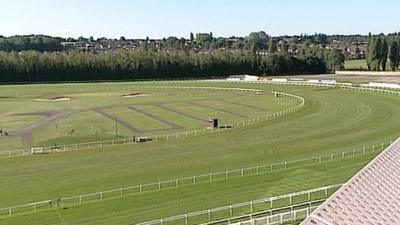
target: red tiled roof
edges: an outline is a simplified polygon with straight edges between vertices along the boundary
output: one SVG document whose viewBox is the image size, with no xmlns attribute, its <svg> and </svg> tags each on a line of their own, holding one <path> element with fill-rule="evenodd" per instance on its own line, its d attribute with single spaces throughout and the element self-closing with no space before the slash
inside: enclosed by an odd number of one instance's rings
<svg viewBox="0 0 400 225">
<path fill-rule="evenodd" d="M 372 161 L 332 196 L 313 212 L 301 225 L 400 225 L 400 137 Z"/>
</svg>

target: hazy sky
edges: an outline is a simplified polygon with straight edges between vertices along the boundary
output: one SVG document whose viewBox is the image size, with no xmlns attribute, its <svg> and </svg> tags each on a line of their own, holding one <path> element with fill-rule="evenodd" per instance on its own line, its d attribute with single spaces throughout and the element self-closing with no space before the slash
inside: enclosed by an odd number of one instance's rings
<svg viewBox="0 0 400 225">
<path fill-rule="evenodd" d="M 8 36 L 16 34 L 45 34 L 66 37 L 87 36 L 117 38 L 124 36 L 128 38 L 143 38 L 147 36 L 151 38 L 158 38 L 171 36 L 188 37 L 190 32 L 213 32 L 215 36 L 243 36 L 252 31 L 264 30 L 269 34 L 275 35 L 308 33 L 312 34 L 316 32 L 331 34 L 353 34 L 358 33 L 365 34 L 369 32 L 378 33 L 384 33 L 400 31 L 400 1 L 396 0 L 297 0 L 166 0 L 24 0 L 14 0 L 10 1 L 0 0 L 4 1 L 0 8 L 0 35 Z"/>
</svg>

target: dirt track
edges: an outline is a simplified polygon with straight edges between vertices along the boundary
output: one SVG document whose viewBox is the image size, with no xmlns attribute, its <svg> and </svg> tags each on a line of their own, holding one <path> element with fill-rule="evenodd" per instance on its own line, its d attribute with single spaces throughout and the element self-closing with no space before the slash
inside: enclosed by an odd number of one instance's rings
<svg viewBox="0 0 400 225">
<path fill-rule="evenodd" d="M 168 126 L 173 129 L 180 129 L 185 128 L 181 126 L 171 122 L 163 119 L 152 114 L 146 112 L 142 110 L 136 108 L 132 106 L 128 107 L 130 109 L 133 111 L 137 112 L 148 117 L 158 121 Z"/>
<path fill-rule="evenodd" d="M 14 135 L 13 136 L 17 135 L 21 136 L 22 141 L 24 146 L 28 148 L 31 148 L 33 143 L 33 139 L 32 137 L 33 131 L 41 127 L 45 126 L 55 120 L 69 116 L 72 113 L 64 111 L 59 111 L 61 112 L 39 112 L 35 113 L 17 114 L 18 115 L 42 115 L 47 117 L 27 126 L 10 132 L 10 135 Z"/>
<path fill-rule="evenodd" d="M 173 109 L 166 106 L 162 104 L 160 104 L 156 105 L 156 106 L 165 110 L 167 110 L 182 116 L 193 119 L 199 121 L 203 122 L 207 122 L 207 120 L 205 119 L 199 118 L 189 114 Z"/>
<path fill-rule="evenodd" d="M 140 129 L 136 127 L 135 127 L 129 123 L 119 118 L 117 120 L 118 124 L 119 124 L 124 127 L 128 129 L 133 132 L 141 132 L 144 131 Z M 102 109 L 98 108 L 97 109 L 93 109 L 94 112 L 98 113 L 107 118 L 111 120 L 115 121 L 116 117 L 109 114 L 103 111 Z"/>
<path fill-rule="evenodd" d="M 247 117 L 241 114 L 225 110 L 217 107 L 205 105 L 193 102 L 189 102 L 187 103 L 195 106 L 199 106 L 205 108 L 207 108 L 222 112 L 228 114 L 236 116 L 243 118 L 247 118 Z"/>
<path fill-rule="evenodd" d="M 218 101 L 224 102 L 229 104 L 241 106 L 254 109 L 260 111 L 268 111 L 264 109 L 263 108 L 251 105 L 244 104 L 240 103 L 233 102 L 225 100 L 220 100 Z"/>
<path fill-rule="evenodd" d="M 75 113 L 87 111 L 93 111 L 111 120 L 115 120 L 115 116 L 109 114 L 103 111 L 103 109 L 115 107 L 115 105 L 110 107 L 98 108 L 94 108 L 86 109 L 78 111 L 59 111 L 37 112 L 29 113 L 15 114 L 15 116 L 22 115 L 28 116 L 37 115 L 44 116 L 45 118 L 24 127 L 17 129 L 13 131 L 9 132 L 10 136 L 20 136 L 22 140 L 23 145 L 27 148 L 31 148 L 33 144 L 33 138 L 32 136 L 34 131 L 49 124 L 50 123 L 59 119 L 67 117 Z M 184 129 L 185 127 L 181 126 L 170 121 L 165 120 L 157 116 L 136 108 L 130 105 L 124 104 L 119 105 L 129 108 L 131 110 L 146 116 L 170 127 L 169 128 L 152 130 L 146 130 L 140 129 L 125 121 L 119 118 L 117 123 L 133 132 L 137 133 L 146 132 L 153 132 L 166 131 L 176 129 Z M 155 103 L 154 105 L 166 110 L 173 112 L 179 115 L 199 121 L 203 122 L 207 122 L 207 120 L 200 118 L 194 116 L 168 107 L 161 103 Z M 226 113 L 244 118 L 244 116 L 240 114 L 228 111 L 215 107 L 204 105 L 188 100 L 180 101 L 172 101 L 178 103 L 180 102 L 199 106 L 212 109 Z M 248 93 L 235 93 L 235 95 L 241 97 L 249 95 Z M 219 97 L 217 98 L 208 98 L 205 100 L 214 100 L 225 101 Z M 259 107 L 253 106 L 256 110 Z M 248 107 L 250 106 L 242 105 Z"/>
</svg>

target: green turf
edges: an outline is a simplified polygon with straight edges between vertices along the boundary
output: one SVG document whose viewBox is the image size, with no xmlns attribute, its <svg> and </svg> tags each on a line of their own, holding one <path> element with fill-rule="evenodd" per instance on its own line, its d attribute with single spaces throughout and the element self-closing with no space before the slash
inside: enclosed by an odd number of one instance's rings
<svg viewBox="0 0 400 225">
<path fill-rule="evenodd" d="M 37 129 L 34 133 L 34 138 L 37 146 L 50 146 L 55 144 L 60 145 L 74 143 L 80 143 L 113 139 L 115 136 L 115 129 L 111 129 L 115 126 L 115 121 L 107 119 L 95 112 L 80 112 L 69 117 L 58 121 L 54 121 L 44 127 Z M 128 135 L 131 133 L 125 128 L 120 126 L 118 130 L 118 135 L 123 137 Z"/>
<path fill-rule="evenodd" d="M 368 70 L 368 65 L 367 67 L 366 59 L 358 59 L 354 60 L 346 60 L 344 66 L 346 70 Z M 386 71 L 390 71 L 390 61 L 388 60 L 387 62 Z"/>
<path fill-rule="evenodd" d="M 328 88 L 304 87 L 287 85 L 192 83 L 183 82 L 173 85 L 192 86 L 210 86 L 254 88 L 263 89 L 267 93 L 273 90 L 288 92 L 302 96 L 306 99 L 306 105 L 299 111 L 281 118 L 222 133 L 161 142 L 103 148 L 102 150 L 92 150 L 7 159 L 0 159 L 1 168 L 0 207 L 47 199 L 56 199 L 60 197 L 99 191 L 155 181 L 276 162 L 298 159 L 351 149 L 392 139 L 397 137 L 400 120 L 397 116 L 400 109 L 399 99 L 392 96 L 365 93 Z M 279 171 L 271 175 L 239 178 L 207 184 L 201 184 L 102 202 L 64 210 L 44 212 L 0 220 L 0 224 L 127 224 L 231 204 L 254 199 L 312 188 L 345 181 L 370 160 L 370 157 L 342 162 Z M 202 111 L 190 110 L 185 101 L 195 99 L 202 104 L 210 104 L 214 107 L 223 107 L 216 103 L 221 98 L 230 102 L 263 107 L 256 97 L 242 101 L 241 97 L 228 92 L 196 93 L 192 91 L 176 91 L 162 98 L 163 103 L 190 115 L 209 117 Z M 118 87 L 121 94 L 136 84 L 80 84 L 75 86 L 71 85 L 63 85 L 46 91 L 96 93 Z M 129 104 L 137 102 L 141 109 L 157 115 L 159 99 L 136 98 L 127 100 Z M 6 89 L 4 94 L 21 93 L 25 96 L 39 95 L 42 87 L 33 85 Z M 266 98 L 266 104 L 273 106 L 264 108 L 268 110 L 293 105 L 294 101 L 283 99 L 270 99 Z M 177 118 L 176 123 L 191 126 L 199 123 L 188 118 Z M 100 103 L 82 99 L 82 104 L 88 104 L 92 107 L 103 107 Z M 174 113 L 170 111 L 162 118 L 169 119 L 174 118 Z M 226 109 L 238 109 L 237 105 L 228 103 Z M 246 113 L 251 110 L 246 107 L 237 113 Z M 117 108 L 122 107 L 119 102 L 110 104 Z M 207 108 L 196 105 L 196 109 L 203 110 Z M 159 86 L 172 84 L 154 83 Z M 149 85 L 149 83 L 141 83 L 136 85 Z M 58 105 L 71 104 L 71 101 Z M 79 105 L 79 109 L 87 108 Z"/>
<path fill-rule="evenodd" d="M 118 137 L 125 137 L 178 132 L 207 127 L 208 117 L 218 117 L 222 123 L 232 123 L 288 108 L 299 103 L 295 100 L 287 99 L 278 100 L 273 99 L 271 94 L 257 95 L 253 93 L 241 93 L 237 91 L 211 90 L 201 90 L 176 88 L 174 83 L 161 86 L 156 83 L 127 83 L 85 84 L 24 85 L 18 86 L 3 86 L 0 95 L 7 96 L 0 99 L 0 113 L 1 129 L 12 133 L 16 136 L 25 135 L 25 141 L 9 138 L 3 139 L 0 151 L 18 147 L 46 146 L 70 144 L 113 139 L 117 133 Z M 26 133 L 19 133 L 20 129 L 28 126 L 36 126 L 31 132 L 31 140 L 26 141 Z M 51 99 L 56 97 L 69 97 L 70 101 L 36 101 L 40 99 Z M 268 103 L 269 110 L 253 110 L 258 105 L 263 106 Z M 144 94 L 133 98 L 120 97 L 132 93 Z M 248 105 L 235 105 L 235 102 L 243 102 L 248 101 Z M 224 104 L 224 99 L 230 99 L 234 102 Z M 45 121 L 58 113 L 57 118 Z M 115 118 L 120 121 L 116 129 Z M 183 108 L 175 108 L 177 104 Z M 184 110 L 189 108 L 189 112 Z"/>
<path fill-rule="evenodd" d="M 331 163 L 294 169 L 289 169 L 285 171 L 275 172 L 265 175 L 253 176 L 241 178 L 234 178 L 227 181 L 219 181 L 207 183 L 150 193 L 135 195 L 121 199 L 110 200 L 86 205 L 79 207 L 65 208 L 32 214 L 17 216 L 3 220 L 7 223 L 27 224 L 31 223 L 54 224 L 61 220 L 68 221 L 68 224 L 129 224 L 186 213 L 258 199 L 276 195 L 310 189 L 310 188 L 344 182 L 370 159 L 370 157 L 346 160 L 338 163 Z M 227 211 L 212 214 L 214 219 L 226 218 Z M 249 212 L 243 208 L 234 210 L 234 216 L 242 215 Z M 269 209 L 269 204 L 265 205 L 255 205 L 254 210 L 259 211 Z M 206 222 L 203 218 L 194 217 L 190 219 L 191 224 Z M 282 207 L 289 203 L 286 200 L 274 202 L 274 207 Z M 55 222 L 46 222 L 46 220 L 50 220 Z"/>
</svg>

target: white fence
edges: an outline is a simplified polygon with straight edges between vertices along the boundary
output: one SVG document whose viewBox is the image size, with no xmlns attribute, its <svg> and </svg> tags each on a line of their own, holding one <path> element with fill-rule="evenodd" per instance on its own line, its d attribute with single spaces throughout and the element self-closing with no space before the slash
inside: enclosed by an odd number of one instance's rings
<svg viewBox="0 0 400 225">
<path fill-rule="evenodd" d="M 321 201 L 315 201 L 310 203 L 308 207 L 298 209 L 290 208 L 290 210 L 286 212 L 281 212 L 276 214 L 272 213 L 266 216 L 260 213 L 247 215 L 220 221 L 203 224 L 204 225 L 226 224 L 241 225 L 281 225 L 289 223 L 303 220 L 309 216 L 318 206 L 318 204 L 326 200 Z M 240 220 L 240 222 L 236 221 Z"/>
<path fill-rule="evenodd" d="M 285 161 L 277 163 L 261 165 L 250 167 L 245 167 L 238 169 L 228 170 L 222 171 L 167 180 L 113 189 L 61 198 L 54 200 L 49 200 L 37 202 L 2 208 L 0 210 L 0 216 L 11 216 L 18 213 L 33 213 L 39 210 L 50 209 L 54 207 L 61 208 L 67 208 L 107 200 L 115 199 L 137 194 L 154 191 L 160 191 L 165 189 L 176 188 L 189 185 L 193 185 L 221 180 L 226 180 L 238 177 L 260 175 L 276 171 L 307 166 L 314 165 L 363 156 L 369 154 L 373 154 L 381 152 L 386 147 L 388 146 L 393 142 L 389 141 L 383 143 L 366 146 L 352 150 L 334 153 L 296 160 L 289 161 Z"/>
<path fill-rule="evenodd" d="M 256 200 L 222 207 L 189 213 L 161 219 L 140 223 L 136 225 L 158 225 L 179 224 L 183 225 L 219 223 L 226 221 L 232 221 L 241 217 L 245 217 L 249 214 L 258 215 L 273 215 L 285 211 L 292 211 L 297 208 L 302 207 L 308 207 L 316 203 L 320 204 L 329 196 L 342 186 L 342 184 L 332 185 L 304 191 Z"/>
<path fill-rule="evenodd" d="M 400 96 L 400 92 L 384 89 L 373 88 L 357 87 L 346 85 L 342 85 L 342 83 L 330 84 L 316 83 L 312 83 L 301 81 L 280 82 L 264 81 L 234 81 L 239 83 L 258 84 L 287 85 L 309 86 L 324 87 L 336 87 L 345 90 L 351 90 L 383 94 L 387 94 L 395 96 Z M 116 139 L 93 142 L 72 144 L 67 145 L 42 147 L 45 153 L 54 153 L 68 151 L 74 151 L 90 149 L 95 149 L 117 145 L 136 144 L 133 138 L 126 138 L 122 139 Z M 271 114 L 260 116 L 243 121 L 239 121 L 233 124 L 233 128 L 237 128 L 250 125 L 260 121 L 271 120 L 288 114 L 295 111 L 304 106 L 306 100 L 302 97 L 286 93 L 280 92 L 284 96 L 298 99 L 301 103 L 288 109 L 282 110 Z M 146 136 L 153 141 L 171 140 L 186 137 L 194 136 L 217 133 L 223 131 L 230 130 L 230 128 L 224 128 L 220 129 L 197 129 L 188 131 L 165 134 Z M 178 90 L 208 90 L 239 91 L 255 93 L 259 93 L 263 90 L 256 89 L 236 88 L 197 87 L 192 87 L 170 86 L 166 87 L 160 86 L 138 86 L 141 88 L 156 90 L 163 88 Z M 22 156 L 26 156 L 31 154 L 31 149 L 23 149 L 19 150 L 0 151 L 0 158 L 8 158 Z M 163 81 L 163 83 L 191 83 L 195 84 L 204 83 L 225 83 L 230 84 L 235 82 L 224 80 L 195 80 L 191 81 Z"/>
<path fill-rule="evenodd" d="M 0 218 L 6 216 L 12 216 L 17 214 L 21 214 L 32 213 L 42 210 L 45 210 L 53 208 L 53 200 L 46 200 L 44 201 L 36 202 L 32 203 L 4 208 L 0 209 Z"/>
<path fill-rule="evenodd" d="M 385 147 L 391 144 L 391 141 L 376 145 L 372 145 L 349 151 L 328 154 L 319 156 L 290 161 L 286 161 L 272 164 L 254 166 L 231 170 L 227 170 L 223 171 L 185 177 L 132 186 L 103 191 L 94 193 L 83 194 L 59 199 L 58 205 L 62 207 L 68 207 L 80 205 L 87 203 L 105 200 L 106 199 L 117 198 L 121 198 L 128 195 L 136 194 L 151 191 L 160 191 L 167 188 L 176 188 L 181 186 L 198 184 L 200 183 L 211 182 L 219 180 L 227 180 L 231 178 L 263 174 L 270 172 L 292 168 L 310 165 L 320 164 L 338 160 L 342 160 L 382 151 Z"/>
<path fill-rule="evenodd" d="M 280 96 L 297 99 L 300 103 L 292 107 L 269 114 L 257 116 L 257 117 L 237 122 L 232 124 L 232 128 L 203 129 L 197 129 L 188 131 L 146 136 L 147 140 L 152 141 L 167 141 L 176 139 L 217 133 L 237 128 L 248 126 L 256 123 L 275 119 L 296 111 L 305 105 L 305 100 L 303 97 L 281 92 L 272 92 L 272 94 L 277 94 Z M 139 144 L 141 143 L 136 142 L 134 137 L 130 138 L 107 140 L 101 141 L 66 145 L 54 146 L 41 147 L 43 153 L 53 153 L 69 151 L 74 151 L 92 149 L 97 149 L 116 145 Z M 0 158 L 8 158 L 31 155 L 32 153 L 31 149 L 22 149 L 20 150 L 0 151 Z M 230 88 L 219 88 L 225 90 L 236 90 L 258 93 L 262 90 L 254 89 Z M 201 90 L 203 88 L 196 87 L 192 87 Z M 180 89 L 184 89 L 186 87 L 179 87 Z M 219 90 L 217 87 L 215 90 Z"/>
<path fill-rule="evenodd" d="M 321 83 L 312 83 L 304 81 L 294 81 L 284 82 L 262 81 L 238 81 L 236 82 L 243 83 L 254 84 L 258 84 L 263 85 L 261 84 L 282 85 L 290 85 L 305 86 L 326 87 L 332 87 L 339 88 L 343 90 L 355 90 L 365 92 L 377 93 L 382 94 L 387 94 L 395 96 L 400 96 L 400 91 L 392 91 L 396 89 L 391 88 L 365 87 L 357 87 L 352 85 L 354 84 L 350 83 L 337 83 L 333 84 Z M 220 79 L 219 83 L 233 83 L 231 82 L 225 81 Z"/>
<path fill-rule="evenodd" d="M 338 75 L 350 75 L 367 76 L 399 76 L 400 74 L 400 72 L 398 71 L 393 71 L 395 72 L 389 71 L 335 71 L 335 74 Z"/>
</svg>

